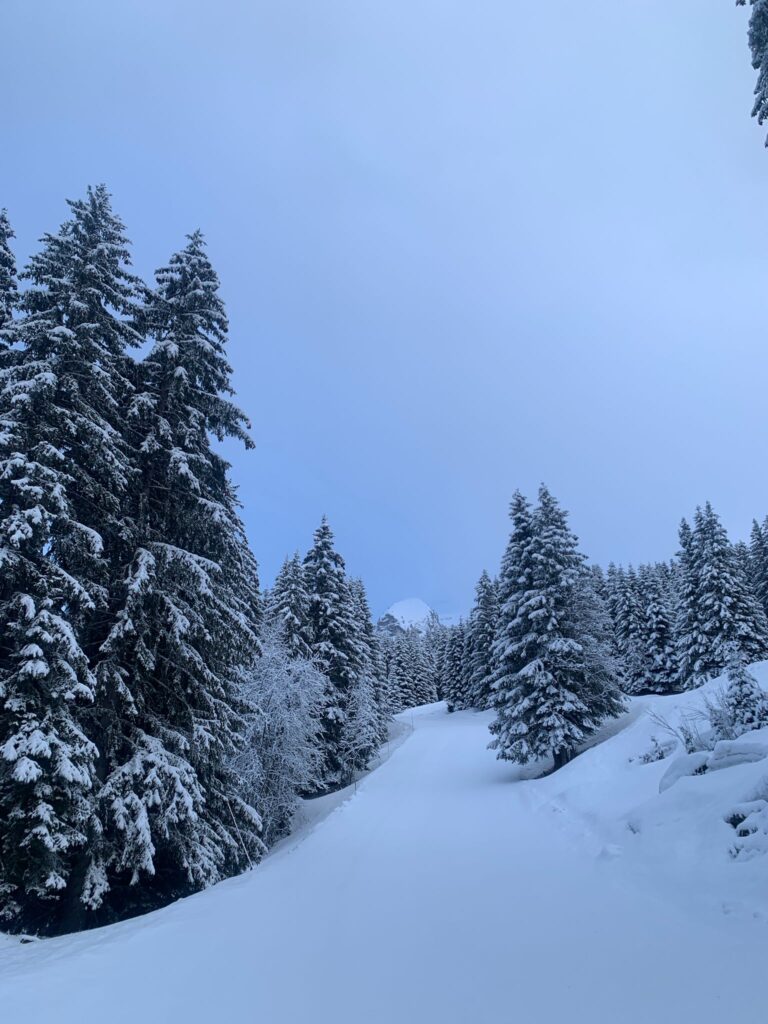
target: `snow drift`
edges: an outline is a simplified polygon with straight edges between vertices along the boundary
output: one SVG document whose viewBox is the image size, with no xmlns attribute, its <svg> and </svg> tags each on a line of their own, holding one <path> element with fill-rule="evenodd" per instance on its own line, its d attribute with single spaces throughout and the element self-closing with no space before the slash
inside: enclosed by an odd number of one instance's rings
<svg viewBox="0 0 768 1024">
<path fill-rule="evenodd" d="M 412 733 L 382 766 L 353 790 L 334 798 L 331 814 L 285 842 L 256 870 L 143 918 L 93 932 L 26 945 L 10 940 L 0 946 L 0 1003 L 4 1020 L 68 1024 L 97 1022 L 250 1020 L 270 1022 L 461 1024 L 507 1021 L 633 1024 L 687 1020 L 714 1024 L 733 1012 L 743 1024 L 761 1023 L 767 1015 L 761 981 L 768 947 L 768 866 L 765 823 L 768 792 L 767 730 L 702 753 L 697 771 L 658 725 L 660 716 L 674 727 L 719 686 L 716 680 L 701 692 L 634 699 L 627 715 L 605 727 L 593 745 L 559 772 L 541 778 L 542 764 L 522 770 L 497 760 L 488 749 L 487 713 L 446 713 L 443 705 L 428 706 L 400 716 Z M 754 667 L 762 684 L 768 683 L 768 664 Z"/>
</svg>

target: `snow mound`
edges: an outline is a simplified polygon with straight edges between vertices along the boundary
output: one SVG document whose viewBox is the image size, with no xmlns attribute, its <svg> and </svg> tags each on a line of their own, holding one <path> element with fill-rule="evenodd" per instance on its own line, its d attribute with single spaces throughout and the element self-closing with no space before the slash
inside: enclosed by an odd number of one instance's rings
<svg viewBox="0 0 768 1024">
<path fill-rule="evenodd" d="M 723 740 L 716 743 L 712 751 L 699 751 L 676 758 L 662 777 L 659 784 L 659 791 L 664 792 L 682 777 L 695 775 L 702 775 L 708 772 L 717 771 L 740 765 L 758 762 L 768 757 L 768 744 L 755 742 L 750 739 L 756 733 L 751 733 L 736 740 Z"/>
</svg>

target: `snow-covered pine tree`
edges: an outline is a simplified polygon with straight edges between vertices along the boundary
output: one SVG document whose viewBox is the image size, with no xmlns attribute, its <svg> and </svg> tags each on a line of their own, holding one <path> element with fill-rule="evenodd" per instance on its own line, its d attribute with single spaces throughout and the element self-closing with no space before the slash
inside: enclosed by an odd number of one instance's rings
<svg viewBox="0 0 768 1024">
<path fill-rule="evenodd" d="M 752 8 L 749 24 L 748 39 L 751 55 L 753 68 L 759 72 L 754 92 L 755 98 L 752 110 L 752 116 L 757 118 L 758 123 L 762 125 L 768 118 L 768 0 L 736 0 L 737 5 L 744 6 L 748 3 Z"/>
<path fill-rule="evenodd" d="M 749 551 L 750 575 L 753 590 L 764 611 L 768 614 L 768 517 L 761 524 L 754 520 L 752 526 Z"/>
<path fill-rule="evenodd" d="M 88 735 L 94 716 L 86 714 L 96 689 L 88 661 L 108 616 L 110 569 L 125 525 L 122 502 L 132 480 L 131 459 L 120 430 L 123 402 L 132 389 L 125 350 L 136 338 L 126 319 L 133 312 L 136 282 L 128 270 L 129 256 L 123 225 L 114 214 L 106 188 L 89 189 L 84 200 L 70 202 L 71 217 L 56 234 L 44 236 L 42 250 L 32 258 L 23 276 L 31 283 L 21 299 L 23 316 L 13 329 L 20 344 L 3 372 L 0 450 L 0 562 L 2 566 L 0 685 L 4 704 L 0 719 L 0 862 L 2 866 L 1 910 L 12 926 L 51 931 L 76 923 L 68 917 L 88 886 L 85 851 L 97 829 L 91 812 L 98 754 Z"/>
<path fill-rule="evenodd" d="M 533 511 L 527 499 L 518 491 L 514 494 L 509 511 L 512 529 L 502 560 L 498 581 L 498 595 L 499 607 L 493 652 L 494 668 L 492 704 L 498 714 L 490 730 L 496 737 L 489 746 L 499 750 L 499 757 L 504 756 L 504 751 L 510 750 L 520 729 L 516 716 L 519 687 L 517 675 L 527 662 L 527 625 L 520 613 L 527 595 L 532 590 L 534 583 L 533 573 L 534 567 L 532 544 L 533 532 Z"/>
<path fill-rule="evenodd" d="M 707 645 L 700 617 L 701 610 L 699 600 L 700 556 L 697 537 L 686 519 L 682 519 L 679 528 L 679 540 L 677 586 L 677 606 L 675 620 L 675 643 L 678 678 L 678 688 L 683 689 L 691 688 L 705 681 L 706 675 L 699 675 L 699 667 L 706 655 Z"/>
<path fill-rule="evenodd" d="M 428 651 L 426 636 L 415 629 L 408 630 L 406 642 L 412 651 L 411 660 L 413 666 L 413 682 L 415 706 L 419 706 L 435 702 L 437 698 L 437 690 L 435 678 Z"/>
<path fill-rule="evenodd" d="M 639 592 L 644 603 L 645 645 L 648 685 L 648 689 L 655 693 L 667 693 L 677 689 L 677 667 L 674 642 L 674 609 L 670 606 L 662 572 L 658 566 L 640 566 L 638 581 Z"/>
<path fill-rule="evenodd" d="M 394 637 L 389 668 L 389 682 L 394 711 L 399 711 L 433 702 L 438 698 L 434 673 L 427 650 L 425 637 L 415 628 L 411 628 Z"/>
<path fill-rule="evenodd" d="M 311 630 L 309 618 L 309 599 L 301 556 L 297 553 L 292 557 L 286 559 L 275 581 L 266 603 L 266 616 L 272 626 L 278 629 L 289 651 L 296 657 L 308 659 L 312 658 L 311 639 Z"/>
<path fill-rule="evenodd" d="M 198 231 L 156 276 L 156 289 L 148 293 L 138 322 L 155 344 L 138 369 L 138 387 L 128 410 L 128 429 L 141 479 L 130 504 L 129 559 L 116 588 L 111 628 L 100 647 L 98 660 L 100 780 L 98 795 L 101 839 L 91 846 L 84 902 L 110 915 L 150 907 L 214 882 L 253 862 L 261 853 L 258 814 L 242 800 L 229 763 L 242 742 L 244 726 L 238 701 L 239 681 L 258 653 L 258 575 L 239 516 L 228 464 L 212 447 L 210 437 L 235 437 L 251 448 L 245 416 L 231 402 L 230 370 L 225 353 L 227 322 L 217 279 Z"/>
<path fill-rule="evenodd" d="M 368 681 L 363 687 L 363 693 L 371 692 L 372 698 L 372 708 L 370 713 L 375 722 L 376 742 L 369 755 L 368 760 L 381 743 L 385 742 L 388 735 L 391 716 L 389 705 L 389 694 L 379 641 L 376 635 L 364 583 L 360 578 L 354 578 L 349 581 L 355 619 L 363 652 L 362 674 Z M 367 732 L 368 727 L 362 694 L 356 700 L 358 719 Z M 366 742 L 358 742 L 360 750 L 366 750 Z"/>
<path fill-rule="evenodd" d="M 604 577 L 605 600 L 611 623 L 611 652 L 619 665 L 621 659 L 619 632 L 620 627 L 619 618 L 619 604 L 621 597 L 621 591 L 624 578 L 624 569 L 611 561 Z"/>
<path fill-rule="evenodd" d="M 727 683 L 724 702 L 728 714 L 729 724 L 737 736 L 749 731 L 768 726 L 768 696 L 748 669 L 743 654 L 737 644 L 730 644 L 727 653 Z"/>
<path fill-rule="evenodd" d="M 604 718 L 617 714 L 622 707 L 608 651 L 608 621 L 592 583 L 565 514 L 544 485 L 539 490 L 539 503 L 532 515 L 526 500 L 516 494 L 512 509 L 514 529 L 504 561 L 501 580 L 502 608 L 496 654 L 500 667 L 495 684 L 497 717 L 491 726 L 498 757 L 524 763 L 534 757 L 553 756 L 556 769 L 567 762 L 578 747 Z"/>
<path fill-rule="evenodd" d="M 677 636 L 683 651 L 682 664 L 687 667 L 687 675 L 683 679 L 684 685 L 690 688 L 716 675 L 725 667 L 731 645 L 736 644 L 748 663 L 763 658 L 768 652 L 768 621 L 745 575 L 738 558 L 716 513 L 709 502 L 696 511 L 691 543 L 694 586 L 681 595 L 688 627 Z"/>
<path fill-rule="evenodd" d="M 442 662 L 447 633 L 447 629 L 441 622 L 438 616 L 433 612 L 429 618 L 423 638 L 423 648 L 430 677 L 430 691 L 433 695 L 434 700 L 442 699 Z"/>
<path fill-rule="evenodd" d="M 599 589 L 599 579 L 588 565 L 578 576 L 573 595 L 573 634 L 582 645 L 584 666 L 582 684 L 586 703 L 599 721 L 616 716 L 625 708 L 619 685 L 619 673 L 611 642 L 611 621 L 606 602 Z"/>
<path fill-rule="evenodd" d="M 467 645 L 467 625 L 463 620 L 450 628 L 446 642 L 443 690 L 448 712 L 467 709 L 470 705 L 470 695 L 467 689 L 467 673 L 465 657 Z"/>
<path fill-rule="evenodd" d="M 5 208 L 0 210 L 0 371 L 4 365 L 4 361 L 14 337 L 12 332 L 14 312 L 18 303 L 18 292 L 16 262 L 10 246 L 10 241 L 14 236 Z"/>
<path fill-rule="evenodd" d="M 647 691 L 649 687 L 649 670 L 647 654 L 648 625 L 644 600 L 635 570 L 631 565 L 622 571 L 617 581 L 617 589 L 614 607 L 616 638 L 616 642 L 619 658 L 621 682 L 623 691 L 632 695 Z"/>
<path fill-rule="evenodd" d="M 402 641 L 404 634 L 386 635 L 382 641 L 382 648 L 386 678 L 386 685 L 389 707 L 392 714 L 398 714 L 407 708 L 409 696 L 405 691 L 404 681 L 407 677 L 407 654 Z"/>
<path fill-rule="evenodd" d="M 743 540 L 739 540 L 732 545 L 735 562 L 737 567 L 747 584 L 753 595 L 756 596 L 755 590 L 752 577 L 752 569 L 749 546 Z"/>
<path fill-rule="evenodd" d="M 314 543 L 304 561 L 309 597 L 309 616 L 314 660 L 329 681 L 322 716 L 324 764 L 322 775 L 324 786 L 329 789 L 339 786 L 350 778 L 353 768 L 347 757 L 350 746 L 345 736 L 350 695 L 361 674 L 364 654 L 342 556 L 334 549 L 334 538 L 326 517 L 314 534 Z"/>
<path fill-rule="evenodd" d="M 484 570 L 476 586 L 476 599 L 469 626 L 472 633 L 469 668 L 469 702 L 474 708 L 485 709 L 491 706 L 494 661 L 493 650 L 498 612 L 498 601 L 496 584 Z"/>
</svg>

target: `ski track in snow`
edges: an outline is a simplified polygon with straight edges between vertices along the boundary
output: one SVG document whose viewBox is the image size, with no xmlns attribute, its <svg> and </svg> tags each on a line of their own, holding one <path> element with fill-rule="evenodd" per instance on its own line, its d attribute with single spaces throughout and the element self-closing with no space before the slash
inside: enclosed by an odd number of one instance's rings
<svg viewBox="0 0 768 1024">
<path fill-rule="evenodd" d="M 272 1024 L 392 1024 L 508 1024 L 718 1022 L 731 1013 L 743 1024 L 768 1020 L 762 981 L 768 949 L 768 927 L 747 898 L 768 872 L 768 860 L 731 864 L 718 847 L 700 870 L 674 838 L 680 799 L 700 792 L 715 801 L 709 776 L 681 780 L 661 800 L 657 783 L 670 761 L 644 765 L 628 761 L 649 747 L 648 700 L 637 700 L 629 714 L 606 730 L 598 744 L 552 776 L 533 780 L 486 749 L 488 715 L 469 712 L 448 715 L 441 703 L 399 716 L 414 728 L 386 762 L 349 792 L 308 807 L 303 829 L 283 843 L 254 871 L 142 918 L 99 930 L 23 946 L 6 939 L 0 946 L 0 1020 L 64 1024 L 242 1021 Z M 637 835 L 627 827 L 627 814 L 643 806 L 672 809 Z M 729 829 L 712 810 L 714 835 L 725 844 Z"/>
</svg>

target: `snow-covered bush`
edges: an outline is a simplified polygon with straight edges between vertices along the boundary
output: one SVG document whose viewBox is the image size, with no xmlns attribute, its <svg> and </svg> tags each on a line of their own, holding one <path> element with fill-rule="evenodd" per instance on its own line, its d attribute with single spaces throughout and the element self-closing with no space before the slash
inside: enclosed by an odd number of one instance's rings
<svg viewBox="0 0 768 1024">
<path fill-rule="evenodd" d="M 293 658 L 288 645 L 275 628 L 267 627 L 262 638 L 262 653 L 241 681 L 241 695 L 248 709 L 248 723 L 245 745 L 234 758 L 233 767 L 240 777 L 244 796 L 258 809 L 263 821 L 263 838 L 268 847 L 287 832 L 301 793 L 317 788 L 321 762 L 321 733 L 320 718 L 327 679 L 310 660 Z"/>
<path fill-rule="evenodd" d="M 718 738 L 709 727 L 702 728 L 711 724 L 708 712 L 704 709 L 690 711 L 684 715 L 677 724 L 673 724 L 663 716 L 655 711 L 650 713 L 651 720 L 672 738 L 677 741 L 687 754 L 712 750 Z"/>
<path fill-rule="evenodd" d="M 736 837 L 729 851 L 734 859 L 745 860 L 768 853 L 768 778 L 765 778 L 752 800 L 736 805 L 725 819 L 736 830 Z"/>
<path fill-rule="evenodd" d="M 677 744 L 675 740 L 670 739 L 660 742 L 656 736 L 651 736 L 651 747 L 639 757 L 640 764 L 648 764 L 662 760 L 669 756 L 674 750 Z"/>
</svg>

